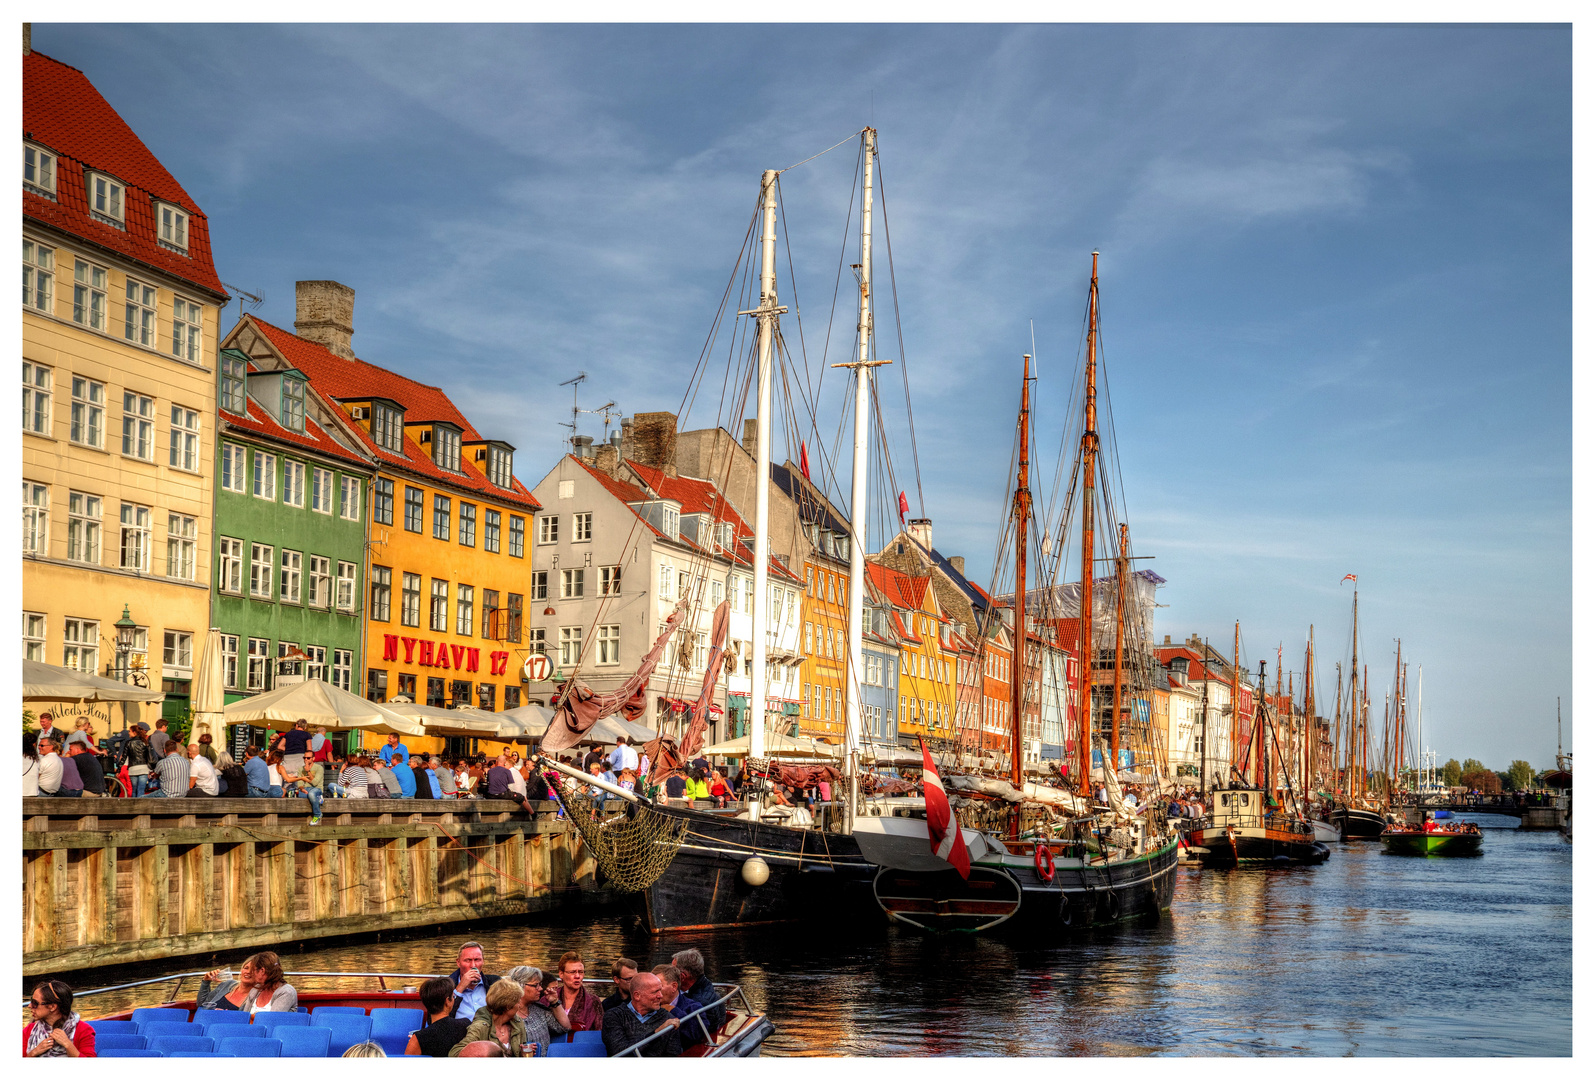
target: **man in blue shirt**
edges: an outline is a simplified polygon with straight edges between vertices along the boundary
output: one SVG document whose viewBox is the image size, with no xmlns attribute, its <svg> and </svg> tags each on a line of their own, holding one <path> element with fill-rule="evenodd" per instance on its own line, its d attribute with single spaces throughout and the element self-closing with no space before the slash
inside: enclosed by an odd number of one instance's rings
<svg viewBox="0 0 1595 1080">
<path fill-rule="evenodd" d="M 395 760 L 407 764 L 409 760 L 409 751 L 400 741 L 399 733 L 390 733 L 387 742 L 380 750 L 379 755 L 383 762 L 391 766 Z"/>
<path fill-rule="evenodd" d="M 477 1010 L 486 1006 L 486 992 L 489 986 L 498 981 L 500 976 L 487 974 L 483 971 L 484 953 L 479 943 L 472 941 L 461 946 L 458 954 L 457 969 L 447 977 L 456 985 L 452 999 L 454 1006 L 451 1016 L 458 1019 L 473 1020 Z"/>
<path fill-rule="evenodd" d="M 416 798 L 416 777 L 410 766 L 403 761 L 394 761 L 390 767 L 400 786 L 400 798 Z"/>
<path fill-rule="evenodd" d="M 265 798 L 270 796 L 271 777 L 266 763 L 262 756 L 259 746 L 251 745 L 246 748 L 243 767 L 248 786 L 247 797 Z"/>
</svg>

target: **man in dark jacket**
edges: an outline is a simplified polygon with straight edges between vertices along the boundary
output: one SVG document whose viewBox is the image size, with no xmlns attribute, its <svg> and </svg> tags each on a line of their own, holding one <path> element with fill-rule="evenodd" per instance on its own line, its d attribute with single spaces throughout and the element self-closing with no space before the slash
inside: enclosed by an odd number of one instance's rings
<svg viewBox="0 0 1595 1080">
<path fill-rule="evenodd" d="M 470 941 L 461 946 L 458 954 L 457 967 L 448 977 L 455 986 L 452 999 L 454 1006 L 451 1016 L 469 1021 L 474 1018 L 476 1010 L 485 1006 L 487 988 L 499 981 L 500 976 L 488 974 L 483 971 L 484 955 L 482 948 L 478 942 Z"/>
<path fill-rule="evenodd" d="M 623 957 L 614 961 L 611 968 L 611 975 L 616 990 L 602 1002 L 605 1013 L 630 1001 L 630 984 L 638 969 L 637 962 Z"/>
<path fill-rule="evenodd" d="M 603 1015 L 602 1038 L 609 1056 L 613 1057 L 660 1032 L 665 1033 L 640 1049 L 642 1057 L 674 1057 L 682 1054 L 679 1032 L 680 1021 L 661 1007 L 662 986 L 658 977 L 650 973 L 637 973 L 631 981 L 631 1000 L 620 1007 L 608 1011 Z"/>
<path fill-rule="evenodd" d="M 674 954 L 671 961 L 680 974 L 680 983 L 682 996 L 696 1002 L 689 1010 L 714 1003 L 719 996 L 712 983 L 705 976 L 704 960 L 699 950 L 692 948 Z M 726 1007 L 722 1004 L 713 1007 L 703 1014 L 711 1032 L 718 1031 L 726 1020 Z"/>
<path fill-rule="evenodd" d="M 148 785 L 149 775 L 154 762 L 153 752 L 148 739 L 149 728 L 140 721 L 132 727 L 127 747 L 126 764 L 133 789 L 132 793 L 133 797 L 142 797 Z"/>
<path fill-rule="evenodd" d="M 662 1007 L 682 1022 L 678 1033 L 684 1049 L 707 1041 L 709 1034 L 707 1027 L 707 1012 L 700 1017 L 691 1016 L 702 1006 L 680 993 L 680 974 L 673 965 L 665 964 L 654 967 L 653 972 L 662 982 Z"/>
</svg>

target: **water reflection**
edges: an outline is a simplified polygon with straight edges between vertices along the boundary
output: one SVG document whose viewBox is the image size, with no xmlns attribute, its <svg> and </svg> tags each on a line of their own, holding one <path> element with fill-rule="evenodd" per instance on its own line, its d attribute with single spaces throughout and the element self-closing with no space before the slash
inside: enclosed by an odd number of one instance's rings
<svg viewBox="0 0 1595 1080">
<path fill-rule="evenodd" d="M 983 937 L 932 938 L 894 928 L 866 926 L 820 935 L 782 928 L 731 934 L 648 934 L 616 911 L 577 913 L 527 926 L 466 931 L 447 927 L 435 938 L 285 950 L 284 966 L 297 970 L 449 971 L 459 942 L 471 937 L 483 943 L 490 971 L 522 963 L 550 966 L 567 948 L 582 952 L 594 981 L 606 984 L 609 961 L 620 954 L 651 966 L 690 944 L 704 951 L 713 978 L 742 982 L 755 1004 L 768 1010 L 779 1031 L 764 1047 L 770 1055 L 1369 1055 L 1570 1054 L 1571 851 L 1555 834 L 1490 831 L 1483 859 L 1384 858 L 1378 844 L 1339 845 L 1330 861 L 1318 867 L 1227 871 L 1179 870 L 1173 916 L 1154 923 L 1088 932 L 1059 945 Z M 169 971 L 203 967 L 205 959 L 166 964 Z M 95 1003 L 97 1015 L 133 1003 Z"/>
</svg>

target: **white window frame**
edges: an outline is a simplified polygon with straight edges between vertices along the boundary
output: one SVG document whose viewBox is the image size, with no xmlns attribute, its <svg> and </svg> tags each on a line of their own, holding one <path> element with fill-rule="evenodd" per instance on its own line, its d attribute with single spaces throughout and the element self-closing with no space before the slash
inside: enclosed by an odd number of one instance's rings
<svg viewBox="0 0 1595 1080">
<path fill-rule="evenodd" d="M 600 666 L 618 665 L 620 661 L 619 641 L 620 637 L 620 624 L 615 624 L 600 625 L 597 629 L 598 650 L 596 664 Z"/>
<path fill-rule="evenodd" d="M 404 427 L 404 412 L 390 405 L 377 402 L 372 405 L 371 431 L 373 440 L 379 448 L 395 454 L 403 454 Z"/>
<path fill-rule="evenodd" d="M 43 613 L 24 611 L 22 615 L 23 658 L 45 663 L 47 642 L 47 616 Z"/>
<path fill-rule="evenodd" d="M 533 571 L 530 576 L 530 598 L 536 600 L 548 600 L 548 571 Z"/>
<path fill-rule="evenodd" d="M 505 489 L 513 489 L 513 480 L 512 453 L 499 447 L 488 447 L 489 479 L 495 486 Z"/>
<path fill-rule="evenodd" d="M 163 678 L 176 678 L 181 679 L 192 678 L 193 666 L 193 633 L 175 630 L 165 630 L 163 636 Z"/>
<path fill-rule="evenodd" d="M 24 360 L 23 365 L 23 431 L 48 437 L 52 431 L 53 368 Z"/>
<path fill-rule="evenodd" d="M 203 363 L 204 351 L 203 341 L 204 315 L 204 305 L 174 293 L 173 305 L 171 353 L 174 357 L 196 364 Z"/>
<path fill-rule="evenodd" d="M 671 539 L 679 539 L 680 514 L 678 509 L 664 506 L 662 518 L 664 534 Z"/>
<path fill-rule="evenodd" d="M 55 265 L 55 248 L 24 238 L 23 243 L 23 306 L 53 316 Z"/>
<path fill-rule="evenodd" d="M 156 287 L 127 276 L 124 290 L 124 339 L 152 349 L 157 347 L 158 327 L 157 319 L 158 291 Z"/>
<path fill-rule="evenodd" d="M 237 357 L 221 355 L 218 358 L 219 377 L 218 404 L 220 408 L 238 415 L 244 415 L 247 410 L 247 362 Z"/>
<path fill-rule="evenodd" d="M 200 412 L 174 403 L 171 408 L 171 423 L 169 453 L 169 467 L 188 472 L 198 472 L 200 460 L 199 450 L 201 437 Z"/>
<path fill-rule="evenodd" d="M 103 172 L 89 171 L 86 178 L 85 192 L 92 217 L 125 228 L 126 203 L 126 187 L 124 183 Z"/>
<path fill-rule="evenodd" d="M 234 493 L 245 493 L 248 488 L 246 446 L 224 442 L 222 446 L 219 481 L 222 489 Z"/>
<path fill-rule="evenodd" d="M 433 538 L 446 542 L 450 539 L 451 531 L 452 501 L 450 497 L 434 492 L 433 505 L 433 521 L 432 526 Z"/>
<path fill-rule="evenodd" d="M 431 581 L 431 591 L 429 596 L 428 629 L 437 632 L 447 633 L 449 614 L 449 581 L 433 577 Z"/>
<path fill-rule="evenodd" d="M 274 546 L 251 543 L 249 593 L 251 597 L 267 600 L 273 599 L 273 589 L 276 573 Z"/>
<path fill-rule="evenodd" d="M 333 597 L 330 557 L 309 554 L 307 568 L 306 606 L 319 609 L 330 609 Z"/>
<path fill-rule="evenodd" d="M 56 178 L 58 159 L 56 154 L 35 143 L 25 142 L 23 148 L 24 185 L 39 194 L 54 198 L 57 192 Z"/>
<path fill-rule="evenodd" d="M 352 691 L 352 651 L 343 649 L 333 649 L 333 660 L 330 671 L 332 684 L 345 691 Z"/>
<path fill-rule="evenodd" d="M 474 586 L 462 583 L 456 586 L 456 618 L 455 633 L 459 636 L 473 636 L 475 624 Z"/>
<path fill-rule="evenodd" d="M 286 429 L 300 433 L 305 432 L 306 401 L 307 393 L 305 380 L 285 374 L 281 380 L 279 423 Z"/>
<path fill-rule="evenodd" d="M 538 538 L 537 542 L 539 546 L 558 543 L 559 537 L 559 516 L 555 514 L 538 516 Z"/>
<path fill-rule="evenodd" d="M 71 381 L 71 397 L 69 439 L 73 443 L 97 449 L 104 449 L 106 384 L 73 374 Z"/>
<path fill-rule="evenodd" d="M 123 456 L 151 463 L 155 461 L 155 399 L 151 396 L 143 395 L 131 390 L 125 390 L 124 395 L 121 450 Z"/>
<path fill-rule="evenodd" d="M 238 689 L 238 654 L 239 636 L 231 634 L 220 634 L 221 642 L 224 689 Z"/>
<path fill-rule="evenodd" d="M 23 549 L 25 554 L 49 555 L 49 485 L 22 480 L 24 524 Z"/>
<path fill-rule="evenodd" d="M 559 644 L 559 662 L 562 667 L 575 667 L 579 662 L 582 644 L 583 626 L 568 626 L 559 628 L 560 637 Z"/>
<path fill-rule="evenodd" d="M 69 617 L 63 620 L 63 667 L 91 674 L 98 674 L 99 621 Z"/>
<path fill-rule="evenodd" d="M 401 625 L 417 628 L 421 627 L 421 595 L 422 575 L 401 571 L 401 602 L 400 621 Z"/>
<path fill-rule="evenodd" d="M 458 505 L 457 541 L 461 546 L 476 547 L 477 505 L 461 499 Z"/>
<path fill-rule="evenodd" d="M 660 562 L 659 567 L 657 598 L 666 601 L 674 599 L 672 591 L 674 580 L 674 568 L 669 562 Z"/>
<path fill-rule="evenodd" d="M 501 524 L 502 518 L 501 512 L 490 507 L 485 509 L 484 515 L 482 551 L 496 553 L 500 551 Z"/>
<path fill-rule="evenodd" d="M 197 547 L 197 517 L 173 513 L 169 513 L 167 533 L 167 576 L 174 579 L 191 581 L 195 579 Z"/>
<path fill-rule="evenodd" d="M 275 502 L 277 485 L 277 455 L 256 450 L 253 455 L 253 460 L 251 486 L 254 497 L 269 501 Z"/>
<path fill-rule="evenodd" d="M 301 593 L 304 575 L 303 570 L 304 557 L 302 552 L 282 548 L 278 594 L 281 602 L 297 604 L 301 602 Z"/>
<path fill-rule="evenodd" d="M 439 467 L 454 473 L 461 473 L 461 433 L 451 428 L 440 426 L 433 426 L 432 433 L 434 463 Z"/>
<path fill-rule="evenodd" d="M 600 576 L 599 595 L 609 597 L 620 595 L 621 577 L 621 565 L 611 565 L 600 567 Z"/>
<path fill-rule="evenodd" d="M 310 492 L 311 508 L 314 512 L 330 515 L 334 512 L 333 499 L 333 470 L 312 466 Z"/>
<path fill-rule="evenodd" d="M 131 569 L 141 573 L 149 572 L 152 528 L 150 507 L 123 501 L 120 505 L 120 533 L 119 566 L 124 569 Z"/>
<path fill-rule="evenodd" d="M 262 691 L 268 689 L 271 659 L 270 654 L 270 639 L 251 637 L 247 639 L 248 645 L 246 677 L 246 689 L 250 691 Z"/>
<path fill-rule="evenodd" d="M 282 503 L 302 509 L 305 504 L 305 467 L 303 462 L 284 458 L 282 473 Z"/>
<path fill-rule="evenodd" d="M 356 606 L 356 598 L 359 594 L 358 581 L 358 568 L 354 562 L 338 561 L 337 566 L 337 577 L 335 583 L 335 599 L 338 612 L 352 613 Z"/>
<path fill-rule="evenodd" d="M 509 518 L 509 534 L 508 553 L 510 557 L 519 558 L 524 557 L 525 520 L 522 516 L 511 514 Z"/>
<path fill-rule="evenodd" d="M 243 564 L 243 543 L 241 539 L 223 536 L 218 539 L 218 590 L 230 594 L 241 595 L 244 591 Z"/>
<path fill-rule="evenodd" d="M 373 621 L 390 622 L 391 615 L 392 568 L 374 564 L 371 568 L 372 573 L 368 580 L 368 586 L 370 591 L 369 616 Z"/>
<path fill-rule="evenodd" d="M 345 520 L 356 522 L 361 521 L 363 483 L 360 477 L 345 474 L 340 477 L 340 490 L 339 517 Z"/>
<path fill-rule="evenodd" d="M 188 212 L 180 207 L 170 203 L 156 201 L 157 240 L 161 246 L 186 255 L 189 250 L 189 231 L 190 217 Z"/>
<path fill-rule="evenodd" d="M 75 258 L 73 278 L 73 307 L 72 318 L 75 323 L 99 332 L 106 332 L 108 328 L 108 277 L 106 269 L 81 258 Z"/>
<path fill-rule="evenodd" d="M 590 542 L 592 538 L 592 512 L 579 512 L 573 514 L 572 543 Z"/>
<path fill-rule="evenodd" d="M 585 580 L 584 568 L 569 568 L 561 571 L 561 599 L 576 599 L 583 598 L 585 594 L 584 590 Z"/>
</svg>

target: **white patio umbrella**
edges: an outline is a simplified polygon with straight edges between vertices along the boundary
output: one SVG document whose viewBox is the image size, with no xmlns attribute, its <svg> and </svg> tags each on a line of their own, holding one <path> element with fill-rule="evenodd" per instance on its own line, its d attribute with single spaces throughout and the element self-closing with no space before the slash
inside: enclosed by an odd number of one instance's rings
<svg viewBox="0 0 1595 1080">
<path fill-rule="evenodd" d="M 22 697 L 27 702 L 103 702 L 116 701 L 150 703 L 164 701 L 165 695 L 161 689 L 144 688 L 91 674 L 32 660 L 23 659 Z"/>
<path fill-rule="evenodd" d="M 764 754 L 769 757 L 807 757 L 839 759 L 841 755 L 840 749 L 807 737 L 769 733 L 765 736 Z M 706 747 L 700 753 L 705 756 L 744 757 L 748 755 L 750 746 L 750 735 L 746 735 Z"/>
<path fill-rule="evenodd" d="M 221 631 L 212 626 L 206 635 L 191 690 L 191 702 L 194 715 L 193 731 L 196 738 L 200 735 L 209 734 L 218 742 L 225 722 L 223 712 L 225 702 L 223 688 Z"/>
<path fill-rule="evenodd" d="M 385 706 L 392 711 L 422 722 L 428 735 L 446 735 L 484 737 L 502 737 L 506 725 L 499 720 L 500 714 L 471 707 L 450 709 L 405 702 L 390 702 Z"/>
<path fill-rule="evenodd" d="M 362 730 L 381 734 L 424 735 L 426 730 L 419 721 L 367 700 L 319 679 L 312 679 L 280 687 L 270 692 L 231 703 L 223 710 L 227 723 L 245 723 L 282 730 L 291 727 L 301 718 L 313 726 L 324 726 L 336 730 Z"/>
</svg>

